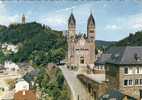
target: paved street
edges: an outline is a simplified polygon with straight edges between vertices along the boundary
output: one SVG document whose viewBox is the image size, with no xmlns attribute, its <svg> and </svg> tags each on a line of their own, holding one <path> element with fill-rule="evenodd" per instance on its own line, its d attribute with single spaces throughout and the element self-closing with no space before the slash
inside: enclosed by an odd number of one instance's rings
<svg viewBox="0 0 142 100">
<path fill-rule="evenodd" d="M 69 70 L 64 66 L 60 66 L 60 68 L 62 71 L 66 80 L 67 80 L 67 82 L 71 90 L 73 96 L 73 100 L 91 100 L 91 99 L 88 92 L 87 91 L 84 87 L 82 83 L 81 84 L 80 80 L 78 80 L 76 76 L 76 72 L 71 71 Z"/>
</svg>

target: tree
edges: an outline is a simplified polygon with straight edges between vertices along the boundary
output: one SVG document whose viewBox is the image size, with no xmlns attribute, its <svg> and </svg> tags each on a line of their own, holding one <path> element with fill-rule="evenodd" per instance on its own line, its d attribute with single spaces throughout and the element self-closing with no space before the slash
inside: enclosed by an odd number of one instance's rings
<svg viewBox="0 0 142 100">
<path fill-rule="evenodd" d="M 0 64 L 4 64 L 4 62 L 6 59 L 6 57 L 2 51 L 0 49 Z"/>
<path fill-rule="evenodd" d="M 65 55 L 65 52 L 67 48 L 67 42 L 64 36 L 63 37 L 63 32 L 59 31 L 53 30 L 50 28 L 35 22 L 30 22 L 32 23 L 20 24 L 12 24 L 7 27 L 0 29 L 0 41 L 1 43 L 5 43 L 5 42 L 14 44 L 19 46 L 20 47 L 18 52 L 16 54 L 12 55 L 9 56 L 9 59 L 11 59 L 15 62 L 20 62 L 32 60 L 35 64 L 39 65 L 42 64 L 40 63 L 45 64 L 49 62 L 58 62 L 63 59 L 64 59 Z M 47 54 L 49 54 L 49 57 L 47 57 Z"/>
</svg>

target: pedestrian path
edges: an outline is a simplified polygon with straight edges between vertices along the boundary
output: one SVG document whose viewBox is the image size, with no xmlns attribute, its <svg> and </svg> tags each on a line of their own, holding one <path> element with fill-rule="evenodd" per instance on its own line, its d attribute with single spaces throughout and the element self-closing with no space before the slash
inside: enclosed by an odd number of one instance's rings
<svg viewBox="0 0 142 100">
<path fill-rule="evenodd" d="M 73 96 L 73 100 L 91 100 L 88 92 L 84 86 L 77 77 L 76 75 L 77 75 L 75 72 L 68 69 L 64 66 L 59 66 L 62 71 L 65 78 L 71 90 Z"/>
</svg>

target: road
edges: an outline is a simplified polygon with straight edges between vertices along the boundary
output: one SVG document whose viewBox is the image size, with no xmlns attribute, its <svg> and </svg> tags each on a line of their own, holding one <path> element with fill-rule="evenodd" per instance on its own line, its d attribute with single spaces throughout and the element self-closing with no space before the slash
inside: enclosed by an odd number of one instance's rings
<svg viewBox="0 0 142 100">
<path fill-rule="evenodd" d="M 59 66 L 62 71 L 65 78 L 71 90 L 73 96 L 73 100 L 91 100 L 90 96 L 87 90 L 86 89 L 77 77 L 76 78 L 77 72 L 73 71 L 72 71 L 68 69 L 64 66 Z"/>
</svg>

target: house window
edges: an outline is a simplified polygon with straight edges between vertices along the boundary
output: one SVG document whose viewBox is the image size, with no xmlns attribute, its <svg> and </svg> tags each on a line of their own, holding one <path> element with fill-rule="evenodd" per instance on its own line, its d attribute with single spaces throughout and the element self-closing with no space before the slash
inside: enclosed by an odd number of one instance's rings
<svg viewBox="0 0 142 100">
<path fill-rule="evenodd" d="M 129 85 L 132 85 L 132 80 L 129 80 Z"/>
<path fill-rule="evenodd" d="M 100 68 L 102 71 L 103 67 L 104 66 L 99 66 L 102 68 Z"/>
<path fill-rule="evenodd" d="M 124 86 L 127 86 L 128 84 L 128 80 L 124 80 Z"/>
<path fill-rule="evenodd" d="M 137 69 L 137 73 L 139 73 L 139 67 L 135 68 Z"/>
<path fill-rule="evenodd" d="M 142 79 L 140 79 L 140 85 L 142 85 Z"/>
<path fill-rule="evenodd" d="M 124 69 L 124 73 L 127 74 L 128 74 L 128 67 L 125 67 Z"/>
<path fill-rule="evenodd" d="M 142 99 L 142 90 L 138 90 L 140 91 L 140 100 Z"/>
<path fill-rule="evenodd" d="M 135 79 L 135 85 L 138 85 L 139 84 L 139 80 L 137 79 Z"/>
</svg>

